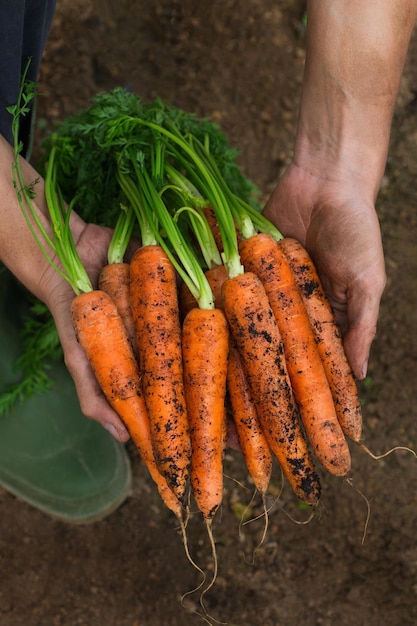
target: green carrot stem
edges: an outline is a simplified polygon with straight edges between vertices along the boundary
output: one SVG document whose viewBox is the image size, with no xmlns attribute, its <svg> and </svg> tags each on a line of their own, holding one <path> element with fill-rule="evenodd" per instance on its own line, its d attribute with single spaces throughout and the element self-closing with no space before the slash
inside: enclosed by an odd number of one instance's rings
<svg viewBox="0 0 417 626">
<path fill-rule="evenodd" d="M 72 234 L 70 224 L 70 217 L 75 199 L 66 207 L 60 190 L 56 183 L 56 173 L 54 160 L 56 152 L 55 146 L 51 151 L 47 166 L 45 177 L 45 195 L 52 226 L 56 253 L 64 269 L 65 277 L 72 287 L 75 294 L 91 291 L 93 288 L 90 280 L 78 254 Z"/>
<path fill-rule="evenodd" d="M 127 205 L 121 205 L 119 214 L 108 249 L 108 264 L 118 263 L 122 263 L 133 231 L 136 219 L 135 213 L 131 204 Z"/>
<path fill-rule="evenodd" d="M 277 241 L 282 240 L 283 235 L 279 229 L 268 219 L 264 215 L 242 199 L 234 195 L 233 205 L 236 209 L 238 211 L 249 216 L 258 231 L 269 235 Z"/>
<path fill-rule="evenodd" d="M 195 138 L 193 138 L 192 142 L 201 159 L 203 160 L 222 189 L 224 194 L 227 199 L 233 215 L 239 228 L 240 233 L 245 239 L 255 235 L 255 226 L 257 231 L 270 234 L 277 242 L 284 237 L 282 234 L 260 211 L 258 211 L 247 202 L 235 195 L 230 189 L 224 180 L 222 176 L 215 160 L 206 147 Z"/>
<path fill-rule="evenodd" d="M 122 190 L 132 207 L 139 225 L 141 240 L 143 246 L 156 244 L 157 240 L 155 236 L 155 228 L 152 226 L 144 209 L 144 203 L 142 195 L 137 186 L 129 175 L 122 173 L 119 168 L 117 175 L 118 181 Z"/>
</svg>

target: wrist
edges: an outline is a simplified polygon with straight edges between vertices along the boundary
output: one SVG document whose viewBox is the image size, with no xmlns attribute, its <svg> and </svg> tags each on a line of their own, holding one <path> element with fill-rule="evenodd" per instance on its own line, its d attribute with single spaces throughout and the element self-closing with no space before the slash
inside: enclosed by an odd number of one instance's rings
<svg viewBox="0 0 417 626">
<path fill-rule="evenodd" d="M 293 162 L 298 167 L 314 178 L 328 183 L 349 185 L 364 197 L 368 197 L 371 201 L 375 202 L 381 183 L 386 163 L 389 139 L 389 135 L 385 138 L 381 136 L 374 141 L 369 137 L 364 136 L 356 120 L 349 125 L 344 115 L 340 127 L 328 124 L 326 119 L 322 124 L 317 119 L 313 126 L 301 116 L 299 124 Z"/>
<path fill-rule="evenodd" d="M 323 0 L 319 2 L 309 0 L 307 11 L 306 61 L 297 141 L 295 151 L 295 163 L 315 176 L 338 181 L 345 179 L 369 192 L 374 200 L 381 182 L 386 162 L 392 118 L 400 79 L 417 9 L 417 0 L 370 0 L 366 3 L 359 0 Z"/>
</svg>

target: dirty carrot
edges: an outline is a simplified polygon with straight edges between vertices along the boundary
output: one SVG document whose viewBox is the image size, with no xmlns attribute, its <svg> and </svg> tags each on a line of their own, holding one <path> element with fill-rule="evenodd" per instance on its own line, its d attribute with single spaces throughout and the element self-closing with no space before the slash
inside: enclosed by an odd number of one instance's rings
<svg viewBox="0 0 417 626">
<path fill-rule="evenodd" d="M 272 471 L 272 459 L 270 449 L 259 421 L 241 360 L 237 350 L 231 341 L 227 371 L 227 386 L 232 415 L 241 449 L 249 473 L 257 490 L 265 497 Z M 216 308 L 224 309 L 223 292 L 223 285 L 228 277 L 226 267 L 222 265 L 206 271 L 205 274 L 212 290 Z"/>
<path fill-rule="evenodd" d="M 183 345 L 185 388 L 190 425 L 192 445 L 191 480 L 195 499 L 206 520 L 211 518 L 221 504 L 223 488 L 223 454 L 227 439 L 227 425 L 225 404 L 228 362 L 229 334 L 227 322 L 221 308 L 221 288 L 226 272 L 224 266 L 220 265 L 205 272 L 205 277 L 213 297 L 215 309 L 202 309 L 197 306 L 186 315 L 183 326 Z M 201 352 L 199 358 L 195 353 L 197 346 L 192 344 L 197 341 Z M 214 443 L 212 449 L 207 445 L 210 440 Z M 194 353 L 194 362 L 190 356 Z M 202 468 L 208 470 L 203 474 Z M 216 346 L 213 350 L 213 341 Z"/>
<path fill-rule="evenodd" d="M 253 272 L 259 276 L 265 288 L 281 334 L 289 376 L 306 434 L 316 455 L 326 470 L 334 475 L 343 476 L 347 474 L 351 465 L 349 448 L 337 418 L 332 396 L 308 317 L 299 289 L 295 282 L 293 274 L 282 250 L 270 235 L 261 233 L 244 241 L 240 247 L 241 259 L 246 269 Z"/>
<path fill-rule="evenodd" d="M 260 422 L 271 449 L 279 462 L 283 472 L 298 497 L 308 504 L 317 504 L 320 493 L 320 486 L 298 418 L 297 410 L 286 368 L 282 343 L 275 317 L 264 288 L 259 278 L 254 273 L 247 272 L 226 280 L 223 287 L 224 308 L 233 338 L 241 358 Z"/>
<path fill-rule="evenodd" d="M 112 299 L 115 303 L 119 313 L 125 324 L 132 347 L 136 352 L 134 324 L 130 301 L 130 268 L 128 263 L 124 262 L 124 256 L 132 234 L 135 221 L 135 215 L 131 206 L 127 207 L 122 207 L 118 217 L 108 249 L 107 259 L 107 263 L 102 269 L 98 281 L 98 288 L 109 294 Z"/>
<path fill-rule="evenodd" d="M 203 517 L 211 546 L 213 561 L 213 573 L 210 581 L 201 592 L 200 603 L 207 618 L 203 598 L 217 578 L 218 560 L 212 525 L 213 519 L 222 502 L 223 492 L 223 457 L 226 438 L 226 413 L 225 404 L 229 333 L 228 324 L 222 311 L 215 308 L 212 290 L 195 254 L 195 250 L 190 246 L 164 202 L 164 187 L 159 194 L 148 174 L 144 171 L 139 174 L 140 182 L 165 234 L 165 238 L 159 237 L 161 244 L 198 304 L 187 313 L 182 327 L 182 347 L 184 378 L 184 387 L 190 430 L 192 451 L 190 477 L 194 498 Z M 194 220 L 195 212 L 186 204 L 176 210 L 176 217 L 180 213 L 192 216 L 190 223 L 192 229 L 197 228 L 199 232 L 194 234 L 203 248 L 207 239 L 202 235 L 200 219 Z M 183 199 L 183 190 L 177 189 L 178 196 Z M 202 255 L 207 258 L 205 249 Z"/>
<path fill-rule="evenodd" d="M 245 372 L 237 349 L 231 344 L 229 352 L 227 379 L 228 394 L 231 406 L 231 411 L 242 453 L 249 473 L 257 490 L 264 496 L 267 492 L 272 470 L 272 459 L 269 445 L 261 426 L 247 381 Z"/>
<path fill-rule="evenodd" d="M 292 269 L 296 283 L 299 287 L 311 324 L 319 353 L 321 357 L 332 394 L 338 419 L 345 435 L 356 442 L 360 442 L 362 427 L 362 415 L 356 383 L 344 350 L 342 336 L 331 306 L 311 257 L 303 245 L 294 238 L 284 238 L 278 244 L 284 252 Z"/>
<path fill-rule="evenodd" d="M 130 279 L 131 299 L 143 386 L 151 427 L 152 442 L 158 467 L 177 496 L 182 499 L 185 493 L 189 470 L 191 448 L 183 381 L 181 333 L 175 268 L 160 245 L 148 245 L 136 250 L 130 264 Z"/>
<path fill-rule="evenodd" d="M 135 327 L 135 334 L 144 394 L 149 416 L 152 441 L 156 462 L 160 471 L 165 477 L 170 487 L 181 501 L 184 497 L 189 473 L 191 448 L 183 382 L 181 332 L 178 299 L 177 278 L 174 265 L 158 241 L 159 224 L 148 197 L 135 150 L 130 146 L 126 151 L 126 160 L 118 172 L 118 179 L 121 187 L 136 215 L 139 226 L 142 245 L 134 254 L 130 262 L 130 298 Z"/>
<path fill-rule="evenodd" d="M 120 315 L 125 325 L 128 334 L 129 340 L 134 350 L 136 350 L 135 333 L 135 329 L 130 300 L 130 267 L 128 263 L 121 262 L 108 264 L 104 266 L 99 276 L 98 287 L 109 295 L 115 304 Z"/>
<path fill-rule="evenodd" d="M 200 603 L 206 614 L 203 597 L 213 585 L 217 577 L 218 563 L 217 553 L 212 526 L 215 515 L 221 505 L 223 497 L 223 461 L 226 427 L 226 409 L 225 405 L 227 368 L 229 341 L 229 328 L 223 312 L 219 309 L 203 309 L 198 307 L 192 309 L 186 316 L 183 326 L 183 346 L 184 382 L 190 426 L 192 449 L 190 478 L 194 498 L 199 510 L 202 514 L 210 542 L 213 560 L 213 571 L 211 580 L 201 592 Z"/>
<path fill-rule="evenodd" d="M 225 404 L 229 330 L 224 315 L 219 309 L 206 310 L 194 308 L 187 314 L 183 326 L 183 348 L 184 376 L 192 446 L 191 469 L 191 481 L 194 498 L 206 521 L 211 520 L 221 504 L 223 495 L 223 475 L 224 431 L 226 419 Z"/>
</svg>

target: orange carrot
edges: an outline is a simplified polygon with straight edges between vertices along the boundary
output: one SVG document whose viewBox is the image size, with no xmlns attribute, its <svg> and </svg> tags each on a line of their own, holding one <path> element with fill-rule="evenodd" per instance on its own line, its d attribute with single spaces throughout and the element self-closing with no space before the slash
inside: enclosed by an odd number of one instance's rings
<svg viewBox="0 0 417 626">
<path fill-rule="evenodd" d="M 331 306 L 312 260 L 306 249 L 295 238 L 285 238 L 277 243 L 283 250 L 293 272 L 295 280 L 300 290 L 311 324 L 319 353 L 321 357 L 332 394 L 338 419 L 345 435 L 356 442 L 360 442 L 362 426 L 362 415 L 356 383 L 345 353 L 340 329 L 337 323 Z"/>
<path fill-rule="evenodd" d="M 174 512 L 179 520 L 182 516 L 180 502 L 168 486 L 166 481 L 157 468 L 151 444 L 148 415 L 142 391 L 138 366 L 123 323 L 114 303 L 106 293 L 100 290 L 85 292 L 75 297 L 71 305 L 71 314 L 76 336 L 90 363 L 105 397 L 125 425 L 138 449 L 140 455 L 157 486 L 164 503 Z"/>
<path fill-rule="evenodd" d="M 320 486 L 298 418 L 297 408 L 294 399 L 283 354 L 283 348 L 278 326 L 262 283 L 255 274 L 248 272 L 232 278 L 227 279 L 223 286 L 224 309 L 233 338 L 240 355 L 262 428 L 272 451 L 278 460 L 284 473 L 293 489 L 300 499 L 310 504 L 316 504 L 319 498 Z"/>
<path fill-rule="evenodd" d="M 240 446 L 250 475 L 256 487 L 261 494 L 265 495 L 270 480 L 272 468 L 272 461 L 270 449 L 259 421 L 239 353 L 231 341 L 227 371 L 227 385 L 232 414 Z M 216 308 L 224 309 L 223 292 L 223 285 L 228 277 L 226 267 L 222 265 L 206 271 L 206 275 L 214 296 Z"/>
<path fill-rule="evenodd" d="M 130 267 L 128 263 L 110 263 L 104 266 L 100 274 L 98 282 L 98 287 L 109 295 L 115 304 L 120 315 L 125 324 L 132 347 L 136 352 L 135 330 L 135 326 L 131 307 L 130 296 Z"/>
<path fill-rule="evenodd" d="M 136 250 L 131 262 L 131 299 L 144 393 L 149 415 L 152 441 L 156 460 L 159 469 L 178 498 L 182 499 L 185 492 L 189 471 L 191 447 L 183 382 L 181 334 L 175 269 L 164 250 L 159 245 L 148 245 Z"/>
<path fill-rule="evenodd" d="M 260 424 L 241 360 L 237 349 L 231 344 L 229 354 L 227 377 L 227 383 L 232 415 L 243 456 L 249 473 L 257 490 L 265 496 L 269 483 L 272 470 L 272 459 L 269 445 Z"/>
<path fill-rule="evenodd" d="M 253 272 L 259 276 L 263 284 L 279 327 L 284 347 L 285 358 L 294 394 L 306 433 L 316 455 L 327 471 L 338 476 L 345 476 L 351 467 L 350 452 L 345 437 L 338 421 L 330 389 L 304 304 L 290 267 L 282 250 L 271 236 L 266 234 L 258 234 L 242 242 L 240 248 L 242 262 L 247 270 Z"/>
<path fill-rule="evenodd" d="M 222 502 L 223 488 L 223 470 L 224 436 L 226 420 L 225 402 L 229 331 L 224 314 L 218 309 L 207 310 L 194 308 L 186 316 L 183 327 L 183 341 L 184 382 L 192 445 L 191 470 L 191 483 L 195 500 L 206 521 L 209 524 Z"/>
</svg>

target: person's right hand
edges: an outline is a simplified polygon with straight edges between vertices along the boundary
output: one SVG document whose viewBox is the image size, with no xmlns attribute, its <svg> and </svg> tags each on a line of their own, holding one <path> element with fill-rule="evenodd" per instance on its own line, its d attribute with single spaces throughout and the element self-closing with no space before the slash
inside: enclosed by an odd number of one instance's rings
<svg viewBox="0 0 417 626">
<path fill-rule="evenodd" d="M 375 334 L 381 298 L 386 280 L 380 228 L 375 209 L 375 204 L 386 164 L 393 111 L 409 42 L 417 14 L 417 0 L 402 0 L 362 2 L 358 0 L 321 1 L 307 0 L 306 56 L 297 132 L 292 165 L 278 184 L 267 204 L 265 213 L 285 235 L 296 237 L 309 251 L 316 265 L 343 332 L 345 350 L 355 376 L 361 380 L 366 374 L 370 347 Z"/>
<path fill-rule="evenodd" d="M 372 200 L 346 176 L 342 179 L 320 178 L 293 164 L 289 168 L 273 192 L 263 213 L 279 228 L 283 235 L 295 237 L 306 247 L 314 261 L 343 333 L 345 350 L 356 379 L 363 379 L 366 375 L 370 347 L 375 335 L 380 303 L 386 280 L 383 250 L 379 223 Z"/>
</svg>

